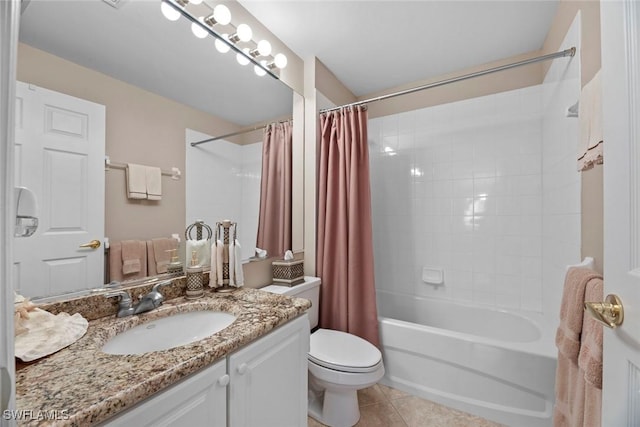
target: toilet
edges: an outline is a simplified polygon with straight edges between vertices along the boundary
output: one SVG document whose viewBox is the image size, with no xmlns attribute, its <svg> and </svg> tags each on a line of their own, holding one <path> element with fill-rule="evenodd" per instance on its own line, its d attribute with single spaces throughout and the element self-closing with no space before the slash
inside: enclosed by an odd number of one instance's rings
<svg viewBox="0 0 640 427">
<path fill-rule="evenodd" d="M 385 372 L 380 351 L 373 345 L 360 337 L 344 332 L 326 329 L 318 329 L 310 336 L 310 350 L 308 356 L 309 389 L 308 398 L 308 414 L 317 421 L 332 427 L 350 427 L 356 424 L 360 417 L 357 394 L 358 390 L 374 385 L 383 377 Z M 275 285 L 271 285 L 260 289 L 270 292 L 312 300 L 312 306 L 308 312 L 311 331 L 318 326 L 319 296 L 321 279 L 313 277 L 305 277 L 305 282 L 291 287 Z"/>
</svg>

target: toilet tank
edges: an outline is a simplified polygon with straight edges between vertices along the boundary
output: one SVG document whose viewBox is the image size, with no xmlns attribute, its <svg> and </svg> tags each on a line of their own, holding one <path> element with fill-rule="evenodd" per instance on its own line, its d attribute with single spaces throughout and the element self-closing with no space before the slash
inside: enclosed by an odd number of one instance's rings
<svg viewBox="0 0 640 427">
<path fill-rule="evenodd" d="M 312 304 L 311 308 L 307 312 L 310 323 L 310 329 L 314 328 L 318 325 L 319 309 L 319 296 L 321 279 L 316 277 L 305 276 L 305 280 L 303 283 L 289 287 L 288 286 L 274 285 L 269 285 L 260 289 L 268 292 L 285 295 L 293 297 L 304 298 L 310 300 Z"/>
</svg>

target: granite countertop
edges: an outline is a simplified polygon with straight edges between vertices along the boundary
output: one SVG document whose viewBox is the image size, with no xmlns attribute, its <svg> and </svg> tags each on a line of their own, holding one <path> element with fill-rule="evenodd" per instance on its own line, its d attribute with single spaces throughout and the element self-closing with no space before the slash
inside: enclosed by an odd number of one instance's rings
<svg viewBox="0 0 640 427">
<path fill-rule="evenodd" d="M 218 294 L 208 291 L 205 297 L 195 300 L 180 297 L 167 301 L 157 309 L 140 315 L 118 318 L 112 315 L 90 321 L 87 333 L 72 345 L 38 361 L 22 367 L 16 371 L 16 408 L 29 413 L 25 420 L 18 421 L 18 425 L 62 426 L 86 426 L 102 422 L 183 378 L 223 358 L 228 354 L 303 313 L 312 305 L 308 300 L 278 295 L 254 289 L 241 288 L 226 294 Z M 140 355 L 112 355 L 101 352 L 102 345 L 117 333 L 143 323 L 174 313 L 199 310 L 213 310 L 231 312 L 238 317 L 233 324 L 208 338 L 181 347 Z M 56 420 L 37 420 L 41 414 L 55 414 Z"/>
</svg>

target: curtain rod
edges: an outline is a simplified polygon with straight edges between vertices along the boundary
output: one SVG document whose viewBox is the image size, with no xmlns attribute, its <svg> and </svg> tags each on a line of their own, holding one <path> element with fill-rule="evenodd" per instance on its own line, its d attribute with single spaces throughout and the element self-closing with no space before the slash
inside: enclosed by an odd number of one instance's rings
<svg viewBox="0 0 640 427">
<path fill-rule="evenodd" d="M 201 144 L 227 138 L 228 137 L 234 136 L 254 131 L 265 128 L 271 124 L 276 123 L 282 123 L 293 120 L 290 118 L 288 119 L 282 120 L 275 122 L 271 122 L 266 124 L 254 126 L 249 128 L 247 128 L 234 132 L 219 136 L 195 142 L 190 143 L 191 146 L 194 147 Z"/>
<path fill-rule="evenodd" d="M 455 77 L 435 82 L 404 90 L 344 105 L 320 110 L 320 113 L 323 113 L 338 110 L 345 107 L 359 106 L 360 105 L 383 100 L 420 91 L 449 84 L 452 83 L 501 71 L 538 62 L 545 61 L 561 57 L 574 56 L 576 51 L 575 46 L 574 47 L 561 51 L 532 58 L 492 68 Z"/>
</svg>

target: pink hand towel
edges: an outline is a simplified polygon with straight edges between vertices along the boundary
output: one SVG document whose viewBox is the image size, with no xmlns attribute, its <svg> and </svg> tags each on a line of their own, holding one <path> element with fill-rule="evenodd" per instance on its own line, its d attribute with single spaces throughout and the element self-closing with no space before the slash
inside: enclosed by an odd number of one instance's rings
<svg viewBox="0 0 640 427">
<path fill-rule="evenodd" d="M 580 339 L 583 322 L 584 300 L 586 285 L 590 280 L 595 278 L 602 279 L 601 275 L 593 270 L 582 268 L 572 267 L 567 271 L 562 298 L 560 316 L 560 323 L 556 333 L 555 343 L 560 353 L 576 364 L 578 363 L 578 357 L 580 350 Z"/>
<path fill-rule="evenodd" d="M 142 268 L 142 258 L 140 241 L 136 240 L 125 240 L 121 242 L 122 246 L 122 271 L 124 275 L 126 275 L 140 272 Z"/>
<path fill-rule="evenodd" d="M 580 354 L 579 352 L 578 363 L 580 370 L 584 372 L 584 380 L 590 385 L 602 390 L 603 337 L 603 325 L 585 313 L 581 341 Z M 585 301 L 592 302 L 596 302 L 603 301 L 603 281 L 600 279 L 592 279 L 587 285 L 585 296 Z"/>
</svg>

